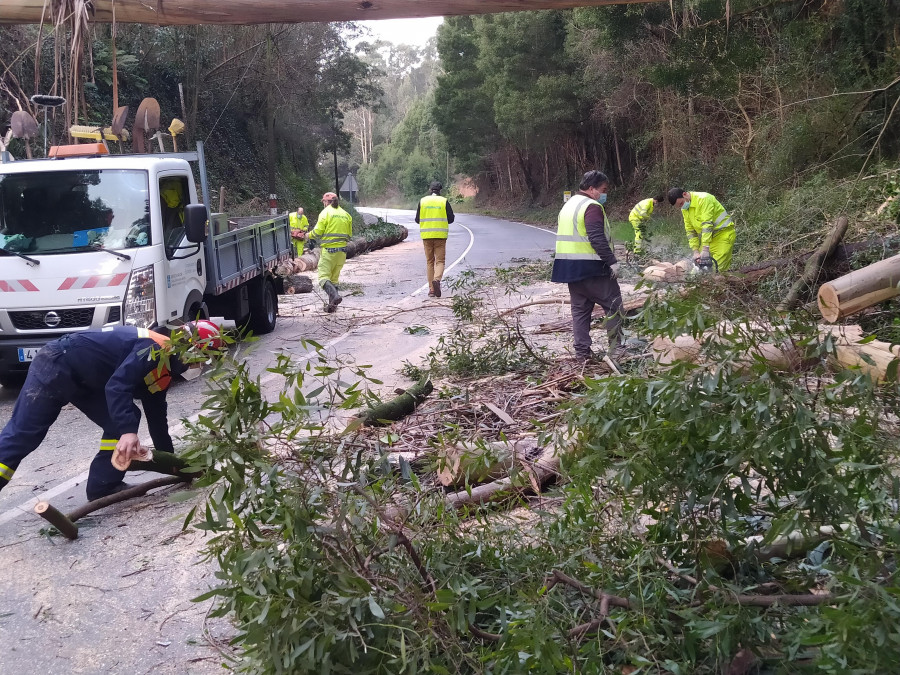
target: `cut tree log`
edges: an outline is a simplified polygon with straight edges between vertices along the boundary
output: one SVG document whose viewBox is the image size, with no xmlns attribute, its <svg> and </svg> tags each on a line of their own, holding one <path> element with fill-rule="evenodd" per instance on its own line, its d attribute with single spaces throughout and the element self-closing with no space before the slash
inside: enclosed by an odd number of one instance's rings
<svg viewBox="0 0 900 675">
<path fill-rule="evenodd" d="M 313 289 L 313 282 L 311 278 L 303 275 L 294 274 L 283 277 L 284 292 L 287 294 L 294 294 L 311 293 Z"/>
<path fill-rule="evenodd" d="M 834 322 L 874 305 L 894 297 L 900 294 L 900 255 L 896 255 L 854 271 L 822 285 L 818 293 L 818 307 L 823 317 L 830 322 Z"/>
<path fill-rule="evenodd" d="M 384 426 L 390 422 L 399 420 L 415 411 L 416 407 L 433 391 L 433 385 L 429 377 L 423 377 L 418 383 L 410 387 L 401 394 L 390 400 L 370 408 L 357 416 L 365 426 Z"/>
<path fill-rule="evenodd" d="M 802 303 L 803 297 L 818 281 L 821 269 L 825 261 L 834 251 L 846 232 L 848 225 L 848 217 L 840 216 L 830 233 L 805 264 L 804 271 L 800 278 L 794 283 L 788 293 L 776 309 L 780 311 L 787 311 L 795 308 Z"/>
<path fill-rule="evenodd" d="M 669 282 L 667 283 L 682 281 L 686 278 L 690 265 L 689 261 L 681 261 L 675 263 L 656 261 L 655 263 L 646 268 L 641 272 L 641 276 L 647 281 L 662 282 Z"/>
<path fill-rule="evenodd" d="M 210 25 L 231 25 L 280 23 L 328 22 L 479 14 L 550 9 L 569 9 L 573 7 L 647 3 L 655 0 L 334 0 L 180 0 L 176 2 L 148 2 L 144 0 L 92 0 L 90 18 L 91 23 L 111 23 L 114 16 L 117 23 L 138 23 L 164 26 L 205 24 Z M 4 0 L 0 5 L 0 23 L 40 23 L 43 19 L 47 0 Z"/>
<path fill-rule="evenodd" d="M 50 504 L 49 502 L 42 501 L 35 504 L 34 511 L 52 525 L 65 537 L 70 540 L 75 540 L 78 536 L 78 526 L 68 517 Z"/>
</svg>

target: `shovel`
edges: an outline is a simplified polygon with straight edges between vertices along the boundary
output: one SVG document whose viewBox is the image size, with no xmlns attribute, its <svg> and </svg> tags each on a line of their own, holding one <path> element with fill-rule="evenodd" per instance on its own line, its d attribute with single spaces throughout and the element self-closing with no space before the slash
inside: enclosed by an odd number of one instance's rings
<svg viewBox="0 0 900 675">
<path fill-rule="evenodd" d="M 134 148 L 136 152 L 143 153 L 147 151 L 145 140 L 147 135 L 159 128 L 160 108 L 158 101 L 153 98 L 145 98 L 141 102 L 137 110 L 133 129 L 134 143 Z"/>
<path fill-rule="evenodd" d="M 171 135 L 173 142 L 173 152 L 177 152 L 177 135 L 183 133 L 185 128 L 184 124 L 179 118 L 174 118 L 168 128 L 168 130 Z"/>
<path fill-rule="evenodd" d="M 38 131 L 38 124 L 34 117 L 25 110 L 20 110 L 13 113 L 11 117 L 10 124 L 12 135 L 17 138 L 21 138 L 25 140 L 26 148 L 26 155 L 29 160 L 33 158 L 30 142 L 30 139 L 34 138 Z"/>
<path fill-rule="evenodd" d="M 59 96 L 51 95 L 35 94 L 30 99 L 32 103 L 39 107 L 43 108 L 44 112 L 44 156 L 47 157 L 47 137 L 49 122 L 48 115 L 49 109 L 56 108 L 65 104 L 67 99 Z"/>
</svg>

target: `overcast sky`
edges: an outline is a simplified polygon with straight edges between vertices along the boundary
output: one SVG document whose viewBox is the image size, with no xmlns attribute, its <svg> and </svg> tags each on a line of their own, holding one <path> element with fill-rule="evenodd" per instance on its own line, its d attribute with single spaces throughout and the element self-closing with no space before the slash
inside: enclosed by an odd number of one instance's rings
<svg viewBox="0 0 900 675">
<path fill-rule="evenodd" d="M 398 19 L 374 21 L 363 21 L 358 23 L 363 26 L 367 27 L 372 31 L 374 39 L 379 39 L 397 44 L 404 44 L 423 47 L 429 39 L 435 35 L 438 27 L 443 21 L 443 16 L 417 19 Z"/>
</svg>

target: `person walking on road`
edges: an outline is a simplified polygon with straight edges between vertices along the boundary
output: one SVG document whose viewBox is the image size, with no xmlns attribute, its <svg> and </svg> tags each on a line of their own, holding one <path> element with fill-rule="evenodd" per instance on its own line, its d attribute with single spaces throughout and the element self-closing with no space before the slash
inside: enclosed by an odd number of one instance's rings
<svg viewBox="0 0 900 675">
<path fill-rule="evenodd" d="M 701 269 L 715 266 L 717 272 L 725 272 L 731 267 L 732 253 L 736 235 L 733 219 L 714 196 L 708 193 L 695 191 L 689 192 L 677 187 L 669 190 L 667 195 L 669 203 L 681 210 L 689 245 L 692 250 L 694 263 Z"/>
<path fill-rule="evenodd" d="M 631 211 L 629 215 L 629 220 L 634 231 L 634 246 L 633 250 L 636 255 L 642 255 L 644 251 L 643 245 L 645 236 L 648 234 L 646 230 L 655 207 L 662 203 L 664 199 L 664 195 L 660 194 L 652 198 L 640 200 Z"/>
<path fill-rule="evenodd" d="M 446 251 L 446 246 L 450 224 L 454 222 L 455 215 L 450 204 L 446 198 L 440 195 L 443 186 L 439 181 L 431 182 L 429 194 L 419 201 L 415 217 L 415 222 L 420 224 L 420 234 L 424 245 L 429 296 L 441 298 L 441 282 L 445 267 Z"/>
<path fill-rule="evenodd" d="M 318 268 L 318 283 L 328 296 L 328 300 L 324 308 L 327 313 L 333 313 L 343 300 L 336 287 L 338 283 L 341 270 L 346 260 L 346 246 L 352 237 L 352 216 L 339 206 L 339 198 L 334 192 L 327 192 L 322 197 L 323 207 L 311 236 L 320 244 L 321 252 Z"/>
<path fill-rule="evenodd" d="M 607 197 L 608 179 L 602 172 L 594 170 L 584 174 L 577 193 L 566 202 L 559 213 L 555 257 L 550 281 L 567 284 L 570 295 L 575 355 L 578 360 L 585 361 L 592 359 L 590 329 L 593 309 L 597 303 L 605 310 L 607 318 L 605 325 L 608 337 L 610 358 L 617 355 L 623 342 L 622 327 L 622 298 L 617 278 L 619 265 L 614 253 L 608 219 L 602 205 Z"/>
<path fill-rule="evenodd" d="M 291 236 L 295 246 L 296 254 L 298 257 L 303 254 L 305 242 L 309 228 L 309 223 L 302 207 L 298 207 L 296 211 L 290 214 L 290 222 Z"/>
<path fill-rule="evenodd" d="M 188 370 L 185 361 L 202 361 L 221 352 L 224 345 L 217 325 L 205 320 L 197 320 L 179 330 L 190 330 L 188 339 L 192 346 L 184 356 L 176 356 L 170 349 L 170 338 L 143 328 L 120 326 L 65 335 L 46 344 L 38 353 L 31 365 L 8 422 L 0 434 L 0 490 L 8 484 L 22 460 L 39 447 L 63 407 L 70 403 L 103 429 L 99 452 L 91 463 L 86 489 L 90 501 L 125 489 L 124 473 L 111 464 L 114 450 L 126 461 L 142 454 L 138 434 L 141 414 L 134 401 L 139 400 L 146 415 L 150 435 L 156 450 L 174 452 L 168 429 L 166 394 L 172 378 Z"/>
</svg>

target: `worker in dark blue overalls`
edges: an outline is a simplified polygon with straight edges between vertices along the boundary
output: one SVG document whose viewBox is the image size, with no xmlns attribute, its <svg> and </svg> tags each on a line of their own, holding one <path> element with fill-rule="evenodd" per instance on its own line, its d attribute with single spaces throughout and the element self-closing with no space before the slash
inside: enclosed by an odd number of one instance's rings
<svg viewBox="0 0 900 675">
<path fill-rule="evenodd" d="M 188 369 L 183 361 L 200 360 L 219 353 L 223 346 L 218 327 L 212 322 L 201 320 L 188 324 L 191 359 L 172 354 L 169 337 L 144 329 L 121 326 L 66 335 L 45 345 L 30 366 L 27 378 L 14 407 L 11 419 L 0 434 L 0 490 L 9 482 L 21 461 L 38 447 L 63 407 L 70 402 L 103 430 L 100 450 L 92 462 L 87 483 L 87 498 L 93 500 L 125 489 L 124 473 L 110 463 L 115 449 L 127 461 L 140 454 L 141 447 L 137 433 L 142 415 L 134 400 L 140 401 L 146 415 L 151 438 L 157 450 L 173 452 L 173 445 L 168 430 L 166 395 L 171 379 Z"/>
</svg>

